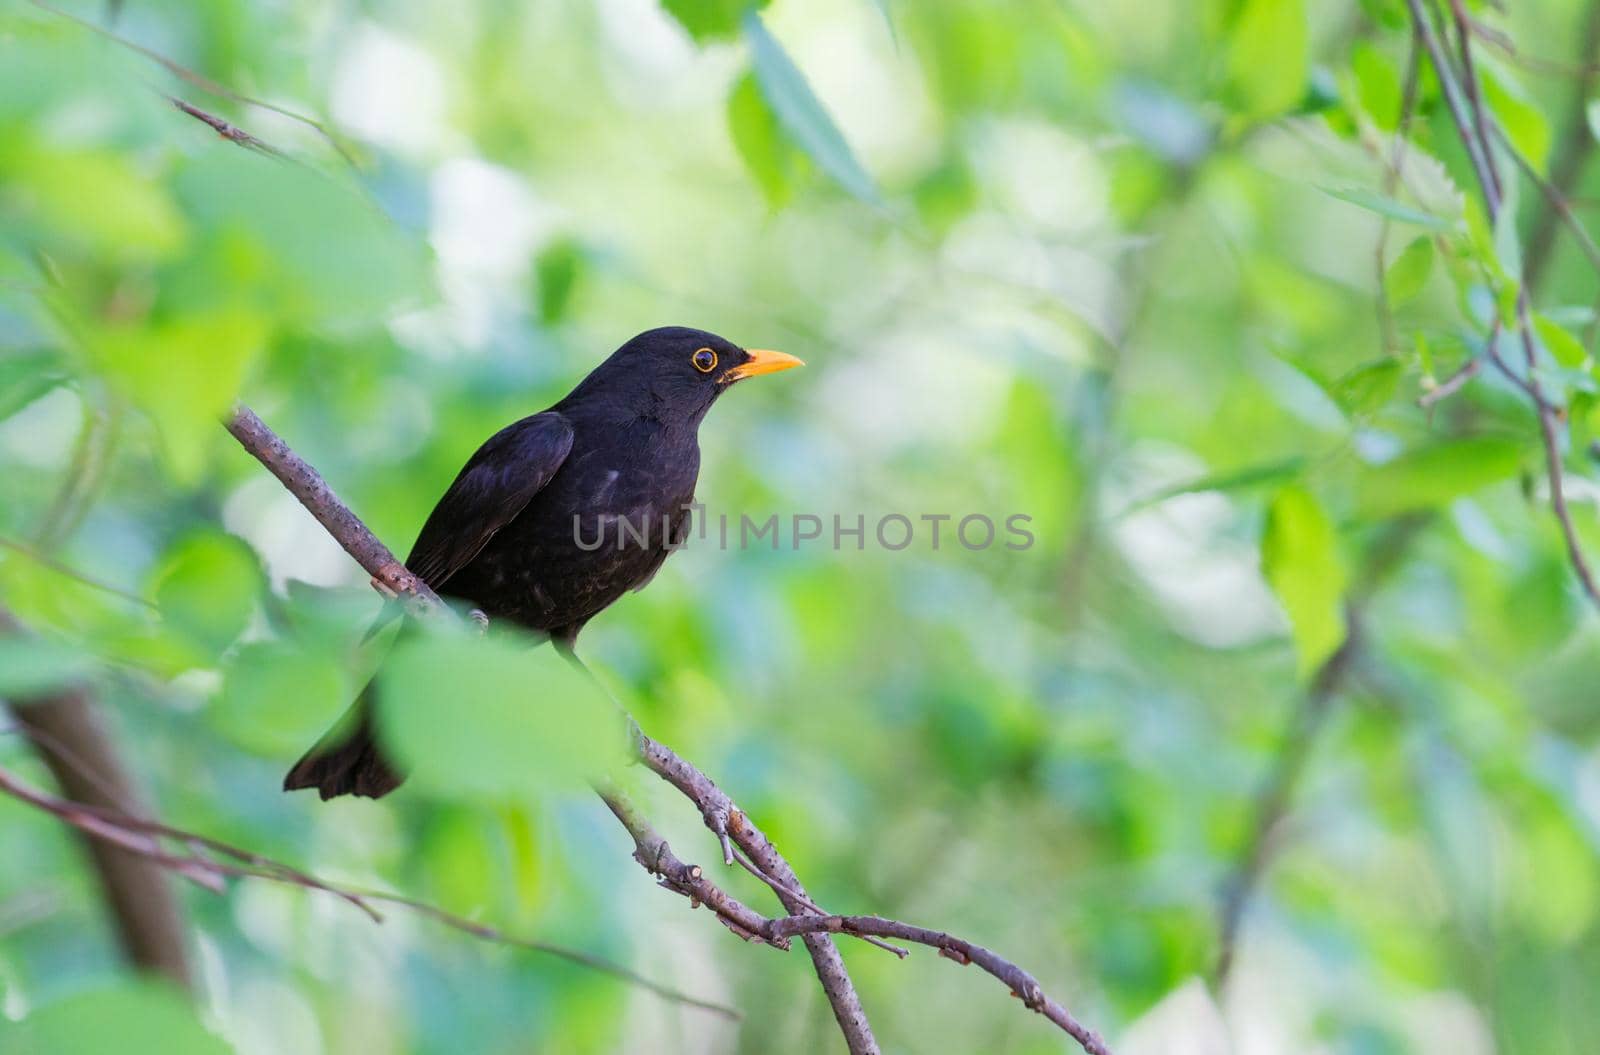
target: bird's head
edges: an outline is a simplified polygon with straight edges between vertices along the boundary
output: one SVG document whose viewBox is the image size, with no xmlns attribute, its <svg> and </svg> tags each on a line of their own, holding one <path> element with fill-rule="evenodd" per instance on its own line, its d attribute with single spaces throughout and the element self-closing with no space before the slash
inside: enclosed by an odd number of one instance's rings
<svg viewBox="0 0 1600 1055">
<path fill-rule="evenodd" d="M 801 359 L 781 352 L 743 348 L 711 332 L 685 327 L 664 327 L 643 332 L 622 345 L 573 392 L 574 397 L 599 398 L 614 402 L 619 409 L 656 414 L 698 423 L 718 395 L 739 380 L 804 365 Z"/>
</svg>

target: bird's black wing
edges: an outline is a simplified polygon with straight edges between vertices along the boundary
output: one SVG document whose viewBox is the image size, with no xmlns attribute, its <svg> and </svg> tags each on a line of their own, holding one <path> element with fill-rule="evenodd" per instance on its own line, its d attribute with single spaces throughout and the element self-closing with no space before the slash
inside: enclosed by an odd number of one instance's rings
<svg viewBox="0 0 1600 1055">
<path fill-rule="evenodd" d="M 574 436 L 571 424 L 559 413 L 548 411 L 516 421 L 491 437 L 474 453 L 428 517 L 405 565 L 436 591 L 482 550 L 496 532 L 512 521 L 557 472 L 571 450 Z"/>
</svg>

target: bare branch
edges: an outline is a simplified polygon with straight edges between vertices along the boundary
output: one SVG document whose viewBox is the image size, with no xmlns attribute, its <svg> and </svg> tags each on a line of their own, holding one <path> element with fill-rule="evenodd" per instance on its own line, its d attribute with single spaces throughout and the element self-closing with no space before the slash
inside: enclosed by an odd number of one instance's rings
<svg viewBox="0 0 1600 1055">
<path fill-rule="evenodd" d="M 678 860 L 667 842 L 638 812 L 629 799 L 614 786 L 596 788 L 602 799 L 635 840 L 634 858 L 647 872 L 659 877 L 663 886 L 688 898 L 693 906 L 705 905 L 733 932 L 746 941 L 764 941 L 786 952 L 790 944 L 786 938 L 768 940 L 764 933 L 768 920 L 726 893 L 705 877 L 701 867 Z"/>
<path fill-rule="evenodd" d="M 85 20 L 41 0 L 29 0 L 36 8 L 71 22 L 159 65 L 176 77 L 212 95 L 277 114 L 311 129 L 324 139 L 352 169 L 358 168 L 356 160 L 336 134 L 323 122 L 276 104 L 240 93 L 153 50 L 128 39 L 113 31 Z M 215 120 L 196 112 L 190 114 L 209 123 Z M 231 135 L 225 137 L 249 146 Z"/>
<path fill-rule="evenodd" d="M 1452 396 L 1481 372 L 1482 360 L 1475 357 L 1469 359 L 1458 369 L 1442 382 L 1422 394 L 1417 400 L 1418 406 L 1424 409 L 1429 409 Z"/>
<path fill-rule="evenodd" d="M 1489 131 L 1489 119 L 1483 101 L 1475 68 L 1468 17 L 1462 0 L 1448 0 L 1458 32 L 1462 90 L 1456 95 L 1464 96 L 1472 119 L 1477 138 L 1478 150 L 1483 162 L 1489 188 L 1493 190 L 1490 207 L 1492 220 L 1504 198 L 1504 188 L 1495 166 Z M 1440 71 L 1441 80 L 1449 71 Z"/>
<path fill-rule="evenodd" d="M 237 404 L 223 423 L 229 432 L 289 490 L 358 564 L 393 593 L 407 599 L 414 611 L 448 610 L 440 598 L 419 578 L 410 572 L 381 541 L 377 539 L 337 496 L 317 471 L 301 459 L 247 407 Z"/>
<path fill-rule="evenodd" d="M 1251 823 L 1243 846 L 1224 886 L 1219 912 L 1219 950 L 1213 976 L 1219 989 L 1227 985 L 1249 903 L 1264 879 L 1277 848 L 1278 837 L 1328 715 L 1345 690 L 1361 656 L 1364 615 L 1371 598 L 1400 565 L 1414 538 L 1428 522 L 1427 516 L 1413 516 L 1393 521 L 1371 544 L 1346 602 L 1346 639 L 1324 663 L 1295 704 L 1274 760 L 1256 795 Z"/>
<path fill-rule="evenodd" d="M 549 954 L 626 981 L 671 1001 L 703 1009 L 736 1021 L 742 1017 L 735 1008 L 683 994 L 611 961 L 559 945 L 514 936 L 490 926 L 401 895 L 334 884 L 280 862 L 203 835 L 110 809 L 52 796 L 28 785 L 0 766 L 0 791 L 50 814 L 94 840 L 190 876 L 201 875 L 213 881 L 202 884 L 219 893 L 225 889 L 224 879 L 256 878 L 328 893 L 363 911 L 373 922 L 382 923 L 383 917 L 373 906 L 373 902 L 396 905 L 483 940 Z M 168 851 L 163 844 L 168 841 L 180 844 L 186 852 Z M 212 853 L 232 860 L 218 861 Z"/>
<path fill-rule="evenodd" d="M 232 435 L 285 485 L 340 545 L 378 582 L 424 612 L 452 612 L 432 590 L 404 566 L 337 497 L 324 479 L 248 408 L 238 404 L 223 423 Z M 836 948 L 827 936 L 809 934 L 804 939 L 830 1003 L 854 1055 L 878 1050 L 857 994 Z M 737 903 L 712 896 L 703 876 L 690 876 L 684 866 L 663 876 L 680 892 L 701 891 L 699 899 L 714 908 L 726 908 L 719 918 L 738 927 L 743 916 Z M 775 859 L 786 873 L 774 876 L 792 889 L 801 889 L 790 868 L 752 824 L 747 830 L 755 834 L 745 851 L 770 871 Z M 621 795 L 601 795 L 634 838 L 637 847 L 650 833 L 628 824 L 629 817 L 643 821 Z M 697 770 L 663 747 L 661 757 L 670 757 L 695 786 L 715 786 Z M 667 844 L 656 836 L 649 848 L 651 853 Z M 789 912 L 804 911 L 803 904 L 785 905 Z M 704 814 L 708 808 L 696 799 Z"/>
<path fill-rule="evenodd" d="M 786 911 L 792 914 L 808 911 L 809 898 L 792 867 L 760 829 L 710 778 L 665 746 L 647 736 L 635 726 L 635 750 L 643 763 L 695 803 L 708 827 L 720 836 L 724 831 L 764 874 L 776 882 L 775 890 Z M 837 948 L 825 934 L 811 933 L 803 937 L 839 1026 L 849 1042 L 852 1054 L 877 1050 L 876 1042 Z"/>
<path fill-rule="evenodd" d="M 130 767 L 126 765 L 86 690 L 74 686 L 11 700 L 20 731 L 39 754 L 64 794 L 79 802 L 137 812 L 142 792 Z M 85 839 L 85 844 L 122 952 L 135 967 L 163 975 L 185 989 L 192 984 L 184 911 L 165 872 L 108 842 Z M 109 453 L 108 427 L 101 416 L 89 409 L 66 473 L 36 533 L 37 546 L 5 540 L 5 546 L 61 574 L 143 605 L 145 599 L 84 575 L 53 559 L 52 546 L 69 534 L 88 507 Z M 9 611 L 0 606 L 0 634 L 21 635 L 27 632 Z"/>
<path fill-rule="evenodd" d="M 1498 224 L 1503 205 L 1502 186 L 1495 167 L 1489 129 L 1494 126 L 1478 88 L 1472 54 L 1472 33 L 1462 0 L 1450 0 L 1460 38 L 1461 79 L 1460 83 L 1419 0 L 1407 0 L 1414 26 L 1432 62 L 1454 124 L 1470 158 L 1485 201 L 1491 225 Z M 1547 398 L 1537 372 L 1538 359 L 1532 324 L 1528 281 L 1523 281 L 1517 291 L 1516 312 L 1520 341 L 1527 371 L 1519 383 L 1534 404 L 1539 421 L 1552 509 L 1559 525 L 1570 562 L 1581 588 L 1592 604 L 1600 609 L 1600 587 L 1585 555 L 1566 501 L 1560 422 L 1562 411 Z M 1496 364 L 1509 374 L 1503 361 Z"/>
<path fill-rule="evenodd" d="M 141 969 L 160 974 L 186 988 L 192 983 L 183 911 L 164 872 L 142 861 L 142 848 L 111 840 L 84 840 L 120 947 L 129 962 Z M 26 700 L 12 700 L 18 730 L 31 742 L 65 794 L 80 802 L 131 808 L 139 791 L 85 693 L 71 689 Z M 70 740 L 73 758 L 90 758 L 98 777 L 92 781 L 78 776 L 74 762 L 64 755 L 59 745 Z M 8 614 L 0 609 L 0 632 L 21 632 Z"/>
<path fill-rule="evenodd" d="M 1497 179 L 1491 175 L 1487 158 L 1483 153 L 1484 146 L 1474 134 L 1468 109 L 1462 98 L 1462 90 L 1455 77 L 1430 20 L 1422 8 L 1420 0 L 1407 0 L 1414 27 L 1435 69 L 1446 98 L 1448 107 L 1481 188 L 1488 203 L 1491 216 L 1498 214 L 1500 203 Z"/>
<path fill-rule="evenodd" d="M 835 933 L 890 938 L 936 948 L 947 958 L 961 964 L 974 964 L 1009 986 L 1013 995 L 1021 999 L 1026 1007 L 1043 1015 L 1075 1039 L 1089 1055 L 1110 1055 L 1110 1050 L 1099 1035 L 1079 1022 L 1068 1010 L 1048 996 L 1032 975 L 986 948 L 945 933 L 897 921 L 870 916 L 831 916 L 799 915 L 772 921 L 768 933 L 772 935 Z"/>
<path fill-rule="evenodd" d="M 252 150 L 274 157 L 287 158 L 284 153 L 264 141 L 236 126 L 175 96 L 167 96 L 168 100 L 176 109 L 210 126 L 223 138 Z"/>
<path fill-rule="evenodd" d="M 664 745 L 648 737 L 629 719 L 638 759 L 697 805 L 709 830 L 741 849 L 791 914 L 777 920 L 762 916 L 712 883 L 699 866 L 683 862 L 620 790 L 609 784 L 596 790 L 635 842 L 634 858 L 666 888 L 710 909 L 723 924 L 743 939 L 786 949 L 793 935 L 801 936 L 853 1055 L 880 1051 L 853 985 L 830 934 L 849 934 L 864 939 L 893 938 L 933 946 L 952 956 L 965 956 L 1010 985 L 1027 1006 L 1055 1022 L 1094 1055 L 1107 1055 L 1105 1043 L 1044 993 L 1034 978 L 986 949 L 934 931 L 872 917 L 820 915 L 790 865 L 760 829 L 709 777 Z M 435 593 L 398 563 L 394 556 L 336 496 L 324 479 L 251 411 L 240 404 L 224 422 L 231 434 L 289 489 L 343 547 L 379 582 L 433 611 L 449 611 Z"/>
<path fill-rule="evenodd" d="M 699 868 L 679 861 L 664 841 L 612 787 L 600 793 L 636 840 L 635 858 L 648 870 L 661 877 L 663 885 L 689 898 L 694 905 L 705 904 L 735 933 L 746 939 L 787 950 L 791 936 L 812 937 L 840 933 L 868 940 L 888 938 L 931 947 L 960 964 L 975 964 L 1008 985 L 1027 1007 L 1043 1015 L 1078 1041 L 1088 1055 L 1109 1055 L 1109 1050 L 1097 1033 L 1080 1023 L 1067 1009 L 1047 995 L 1034 976 L 990 950 L 944 932 L 874 916 L 842 916 L 808 912 L 770 920 L 752 912 L 706 880 Z M 783 900 L 794 899 L 794 892 L 775 887 Z"/>
<path fill-rule="evenodd" d="M 1253 815 L 1243 849 L 1224 888 L 1219 918 L 1218 955 L 1214 975 L 1219 990 L 1227 984 L 1234 961 L 1246 908 L 1264 876 L 1275 848 L 1275 839 L 1290 806 L 1332 703 L 1342 691 L 1359 647 L 1351 613 L 1351 630 L 1342 644 L 1322 666 L 1305 695 L 1293 711 L 1273 763 L 1256 796 Z"/>
</svg>

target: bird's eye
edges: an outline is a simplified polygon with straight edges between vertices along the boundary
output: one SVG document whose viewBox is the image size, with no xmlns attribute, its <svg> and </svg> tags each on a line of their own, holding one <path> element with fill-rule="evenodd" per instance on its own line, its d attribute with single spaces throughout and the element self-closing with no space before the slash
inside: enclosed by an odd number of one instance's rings
<svg viewBox="0 0 1600 1055">
<path fill-rule="evenodd" d="M 692 355 L 692 362 L 696 369 L 703 373 L 708 373 L 716 367 L 718 359 L 716 352 L 709 348 L 700 348 Z"/>
</svg>

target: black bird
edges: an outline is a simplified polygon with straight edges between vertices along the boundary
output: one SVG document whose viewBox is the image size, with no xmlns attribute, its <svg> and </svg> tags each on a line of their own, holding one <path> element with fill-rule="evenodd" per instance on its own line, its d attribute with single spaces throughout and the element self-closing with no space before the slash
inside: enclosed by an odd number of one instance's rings
<svg viewBox="0 0 1600 1055">
<path fill-rule="evenodd" d="M 625 343 L 557 404 L 499 430 L 472 455 L 428 517 L 405 565 L 438 593 L 468 602 L 494 620 L 507 620 L 540 633 L 567 651 L 586 622 L 628 591 L 642 588 L 687 534 L 700 461 L 698 426 L 720 394 L 740 379 L 802 365 L 800 359 L 780 352 L 744 349 L 710 332 L 681 326 L 648 330 Z M 382 752 L 375 738 L 370 683 L 344 718 L 286 774 L 284 790 L 317 787 L 323 799 L 346 794 L 377 798 L 397 788 L 405 776 Z"/>
</svg>

